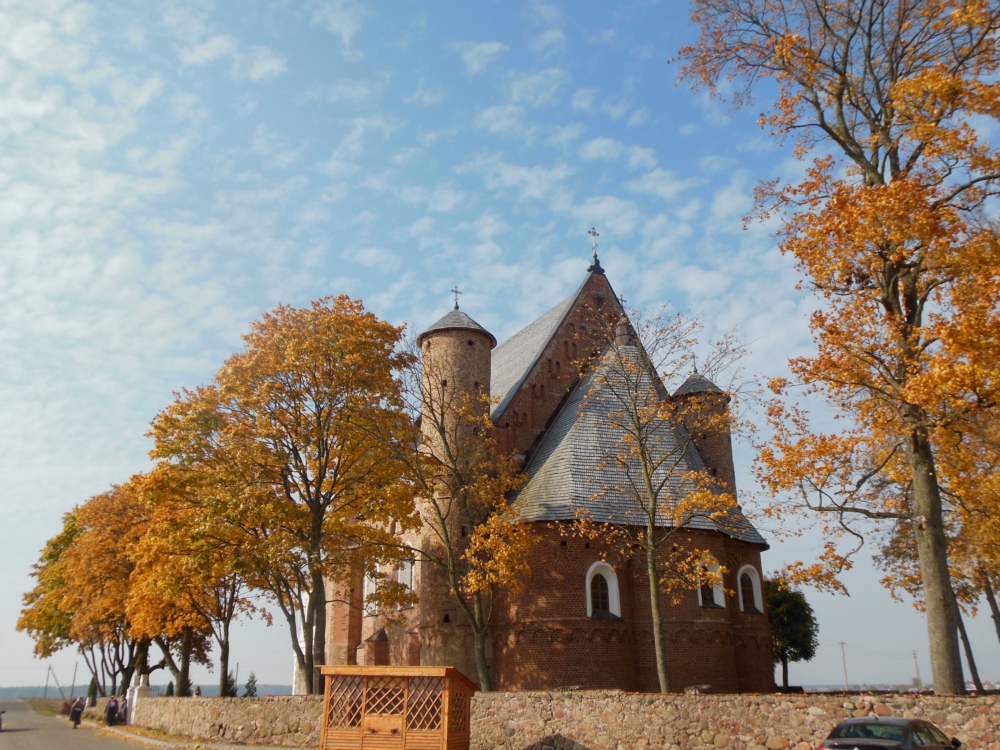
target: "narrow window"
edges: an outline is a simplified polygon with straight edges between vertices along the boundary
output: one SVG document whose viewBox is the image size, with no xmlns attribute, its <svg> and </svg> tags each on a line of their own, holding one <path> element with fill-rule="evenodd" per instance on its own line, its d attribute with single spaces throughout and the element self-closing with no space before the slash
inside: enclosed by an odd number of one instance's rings
<svg viewBox="0 0 1000 750">
<path fill-rule="evenodd" d="M 701 585 L 701 594 L 702 606 L 710 607 L 716 605 L 714 598 L 714 586 L 710 583 Z"/>
<path fill-rule="evenodd" d="M 592 617 L 606 617 L 610 615 L 610 603 L 608 582 L 605 576 L 600 573 L 595 573 L 591 580 L 591 593 Z"/>
<path fill-rule="evenodd" d="M 745 612 L 754 613 L 760 612 L 755 605 L 755 600 L 753 588 L 753 582 L 751 578 L 748 574 L 744 573 L 740 578 L 741 595 Z"/>
</svg>

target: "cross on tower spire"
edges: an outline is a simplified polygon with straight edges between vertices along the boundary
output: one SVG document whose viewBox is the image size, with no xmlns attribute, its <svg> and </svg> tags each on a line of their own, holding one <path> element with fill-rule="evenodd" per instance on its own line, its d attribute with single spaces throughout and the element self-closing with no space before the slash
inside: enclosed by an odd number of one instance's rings
<svg viewBox="0 0 1000 750">
<path fill-rule="evenodd" d="M 604 274 L 604 270 L 601 266 L 597 254 L 597 239 L 600 235 L 593 226 L 588 233 L 592 237 L 593 254 L 592 265 L 588 267 L 588 271 L 597 273 Z"/>
<path fill-rule="evenodd" d="M 462 292 L 458 289 L 457 285 L 450 290 L 454 294 L 455 298 L 454 309 L 457 310 L 459 309 L 459 304 L 458 299 Z"/>
</svg>

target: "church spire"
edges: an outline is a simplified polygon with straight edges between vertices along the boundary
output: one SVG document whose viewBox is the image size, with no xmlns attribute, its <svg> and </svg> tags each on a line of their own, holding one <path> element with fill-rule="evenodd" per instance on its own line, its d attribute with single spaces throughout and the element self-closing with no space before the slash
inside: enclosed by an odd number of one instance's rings
<svg viewBox="0 0 1000 750">
<path fill-rule="evenodd" d="M 597 254 L 597 238 L 599 234 L 593 226 L 588 233 L 592 237 L 593 253 L 592 264 L 588 267 L 587 271 L 604 275 L 605 271 L 601 266 Z"/>
</svg>

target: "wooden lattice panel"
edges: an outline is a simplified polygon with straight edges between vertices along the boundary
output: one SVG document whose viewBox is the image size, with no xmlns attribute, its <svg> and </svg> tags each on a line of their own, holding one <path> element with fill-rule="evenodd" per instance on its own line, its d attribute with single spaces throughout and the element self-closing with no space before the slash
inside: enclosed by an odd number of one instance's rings
<svg viewBox="0 0 1000 750">
<path fill-rule="evenodd" d="M 353 728 L 360 727 L 363 709 L 363 700 L 365 682 L 364 678 L 359 676 L 337 676 L 332 679 L 330 687 L 330 696 L 327 714 L 327 727 L 334 728 Z"/>
<path fill-rule="evenodd" d="M 443 692 L 444 680 L 440 677 L 415 677 L 409 679 L 409 686 L 406 711 L 407 719 L 406 726 L 408 730 L 435 730 L 440 727 L 443 707 Z"/>
<path fill-rule="evenodd" d="M 406 679 L 397 677 L 370 677 L 367 682 L 367 688 L 365 702 L 365 714 L 370 715 L 402 715 L 406 704 Z"/>
<path fill-rule="evenodd" d="M 463 692 L 456 692 L 451 694 L 449 707 L 450 719 L 450 731 L 455 732 L 464 732 L 468 730 L 469 722 L 469 696 Z"/>
</svg>

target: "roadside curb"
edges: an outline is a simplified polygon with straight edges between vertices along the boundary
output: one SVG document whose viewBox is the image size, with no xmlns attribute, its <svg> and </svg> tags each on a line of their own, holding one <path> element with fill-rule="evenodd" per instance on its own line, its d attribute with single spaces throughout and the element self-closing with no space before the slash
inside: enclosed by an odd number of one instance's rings
<svg viewBox="0 0 1000 750">
<path fill-rule="evenodd" d="M 116 727 L 110 727 L 102 723 L 85 720 L 83 723 L 102 733 L 113 735 L 137 744 L 166 749 L 185 748 L 192 750 L 246 750 L 250 748 L 258 748 L 264 750 L 296 750 L 287 746 L 244 744 L 228 744 L 194 740 L 166 740 L 144 736 Z"/>
</svg>

